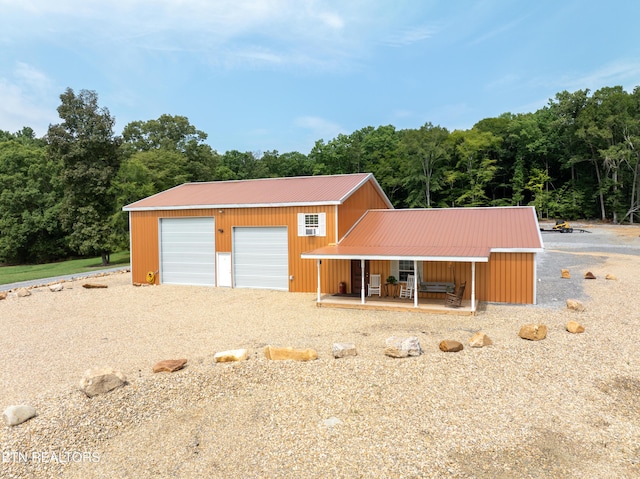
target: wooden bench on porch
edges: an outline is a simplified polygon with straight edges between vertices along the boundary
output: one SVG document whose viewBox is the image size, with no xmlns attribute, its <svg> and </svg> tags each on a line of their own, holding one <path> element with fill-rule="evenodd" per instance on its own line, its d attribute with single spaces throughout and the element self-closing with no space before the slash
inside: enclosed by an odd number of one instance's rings
<svg viewBox="0 0 640 479">
<path fill-rule="evenodd" d="M 455 290 L 455 283 L 451 282 L 420 282 L 418 291 L 421 293 L 453 293 Z"/>
</svg>

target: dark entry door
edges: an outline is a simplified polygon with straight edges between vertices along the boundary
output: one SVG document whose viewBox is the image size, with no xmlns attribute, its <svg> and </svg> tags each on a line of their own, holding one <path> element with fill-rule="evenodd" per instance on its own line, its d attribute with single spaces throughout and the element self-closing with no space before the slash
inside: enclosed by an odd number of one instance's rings
<svg viewBox="0 0 640 479">
<path fill-rule="evenodd" d="M 365 259 L 365 267 L 364 276 L 361 267 L 361 260 L 351 260 L 351 294 L 360 294 L 362 286 L 363 276 L 365 283 L 365 295 L 368 294 L 369 270 L 369 261 Z"/>
</svg>

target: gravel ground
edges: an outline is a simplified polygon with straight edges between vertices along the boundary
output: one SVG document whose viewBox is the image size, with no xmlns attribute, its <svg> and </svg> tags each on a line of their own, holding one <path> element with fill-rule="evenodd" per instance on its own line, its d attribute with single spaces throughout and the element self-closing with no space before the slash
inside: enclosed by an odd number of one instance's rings
<svg viewBox="0 0 640 479">
<path fill-rule="evenodd" d="M 546 249 L 539 260 L 538 306 L 485 305 L 476 317 L 316 308 L 314 294 L 169 286 L 133 287 L 126 272 L 92 280 L 108 285 L 108 289 L 83 289 L 80 282 L 69 282 L 59 294 L 36 288 L 29 297 L 0 300 L 0 407 L 23 403 L 35 406 L 38 416 L 13 428 L 0 426 L 0 477 L 139 478 L 305 477 L 600 478 L 640 477 L 640 352 L 633 334 L 640 325 L 639 300 L 640 228 L 597 227 L 592 234 L 544 234 Z M 128 376 L 128 386 L 88 400 L 76 387 L 84 371 L 95 366 L 113 366 Z M 261 352 L 266 344 L 317 348 L 320 359 L 310 362 L 269 362 Z M 386 337 L 417 335 L 425 353 L 412 359 L 393 359 L 383 355 Z M 479 329 L 494 340 L 493 346 L 454 353 L 439 352 L 438 341 L 451 338 L 465 343 Z M 516 336 L 521 324 L 544 322 L 550 330 L 547 339 L 531 343 Z M 251 359 L 242 363 L 214 364 L 215 351 L 248 347 Z M 157 360 L 189 358 L 187 367 L 180 372 L 153 374 L 150 370 Z M 354 342 L 359 356 L 335 360 L 330 354 L 333 342 Z M 587 308 L 582 314 L 565 310 L 564 299 L 579 296 Z M 587 332 L 575 336 L 564 330 L 567 320 L 582 322 Z M 560 268 L 571 269 L 572 280 L 560 280 Z M 597 280 L 581 279 L 587 269 L 595 273 Z M 617 275 L 618 281 L 603 280 L 606 273 Z"/>
</svg>

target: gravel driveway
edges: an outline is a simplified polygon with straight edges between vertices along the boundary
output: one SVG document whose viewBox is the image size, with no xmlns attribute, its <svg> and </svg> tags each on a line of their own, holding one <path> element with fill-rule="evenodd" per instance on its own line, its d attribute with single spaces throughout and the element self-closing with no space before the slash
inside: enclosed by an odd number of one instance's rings
<svg viewBox="0 0 640 479">
<path fill-rule="evenodd" d="M 595 228 L 577 224 L 575 228 L 586 229 L 589 233 L 576 232 L 572 233 L 542 232 L 542 237 L 544 244 L 545 251 L 538 255 L 537 273 L 538 283 L 537 297 L 539 307 L 564 307 L 565 298 L 573 298 L 583 301 L 589 299 L 584 290 L 583 276 L 586 272 L 601 266 L 609 255 L 629 255 L 640 256 L 640 238 L 630 235 L 626 236 L 617 234 L 617 227 L 599 226 Z M 573 277 L 569 280 L 561 279 L 561 269 L 568 269 Z M 549 229 L 550 225 L 544 225 L 540 226 Z"/>
</svg>

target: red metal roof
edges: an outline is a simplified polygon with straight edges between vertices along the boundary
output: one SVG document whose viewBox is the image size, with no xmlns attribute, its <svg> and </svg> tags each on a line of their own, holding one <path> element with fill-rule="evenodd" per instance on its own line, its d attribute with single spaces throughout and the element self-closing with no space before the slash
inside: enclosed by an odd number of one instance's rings
<svg viewBox="0 0 640 479">
<path fill-rule="evenodd" d="M 303 254 L 302 258 L 341 258 L 398 259 L 403 258 L 441 260 L 463 259 L 486 262 L 491 252 L 511 251 L 528 252 L 541 251 L 543 244 L 534 207 L 494 207 L 489 208 L 467 208 L 380 210 L 368 211 L 344 238 L 336 245 L 324 247 Z"/>
<path fill-rule="evenodd" d="M 196 183 L 187 183 L 135 202 L 124 207 L 125 211 L 213 208 L 218 207 L 244 207 L 342 204 L 354 191 L 371 179 L 384 198 L 389 201 L 371 173 L 360 173 L 358 174 L 302 177 L 276 178 Z"/>
</svg>

